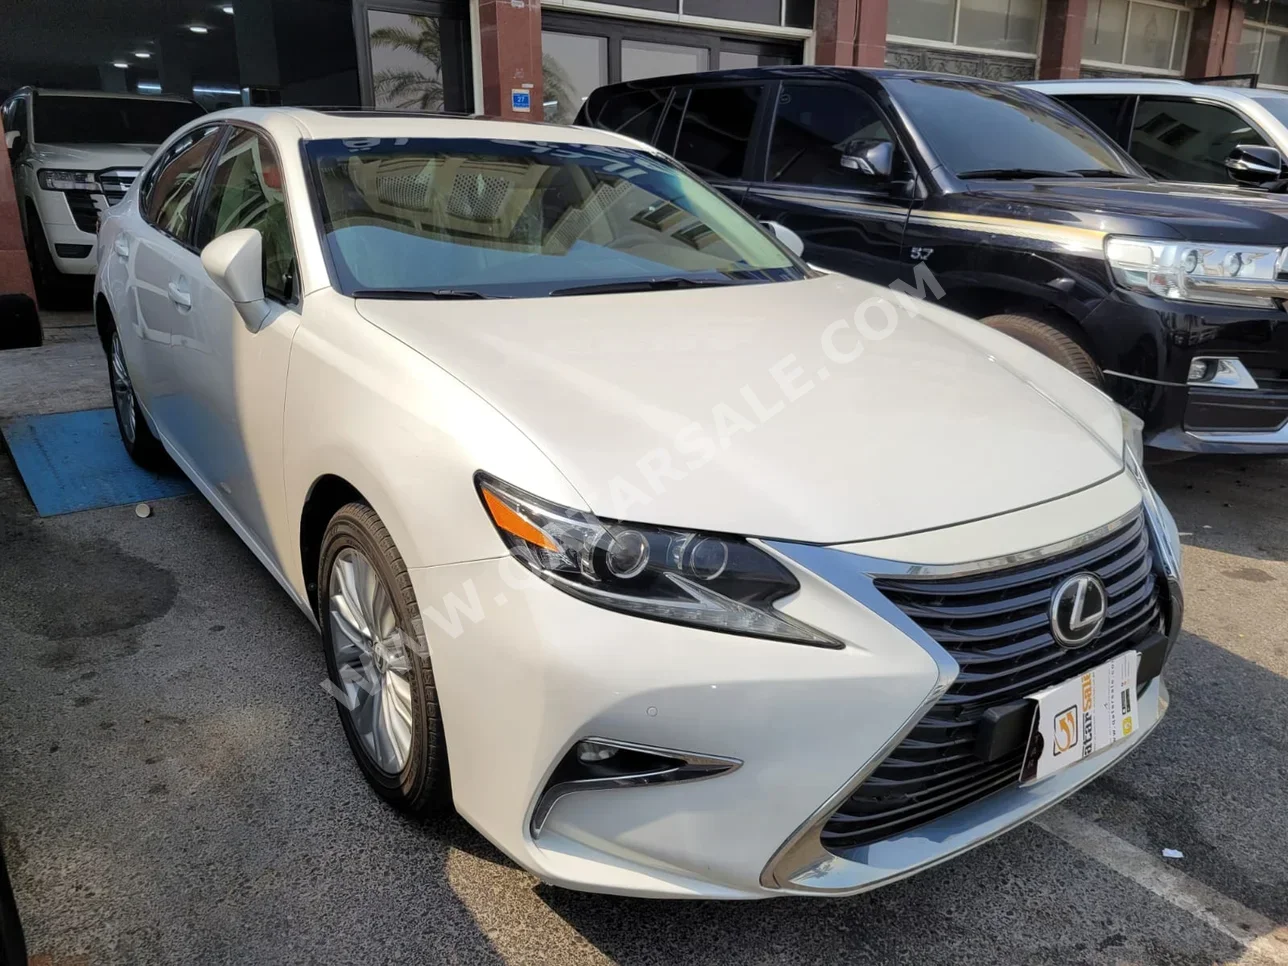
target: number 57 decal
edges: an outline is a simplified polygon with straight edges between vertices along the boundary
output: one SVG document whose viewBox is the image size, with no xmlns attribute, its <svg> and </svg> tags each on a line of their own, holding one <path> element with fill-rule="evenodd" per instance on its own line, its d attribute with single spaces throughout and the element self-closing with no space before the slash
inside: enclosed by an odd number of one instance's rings
<svg viewBox="0 0 1288 966">
<path fill-rule="evenodd" d="M 933 253 L 934 249 L 927 247 L 914 247 L 910 249 L 910 255 L 913 261 L 925 262 Z"/>
</svg>

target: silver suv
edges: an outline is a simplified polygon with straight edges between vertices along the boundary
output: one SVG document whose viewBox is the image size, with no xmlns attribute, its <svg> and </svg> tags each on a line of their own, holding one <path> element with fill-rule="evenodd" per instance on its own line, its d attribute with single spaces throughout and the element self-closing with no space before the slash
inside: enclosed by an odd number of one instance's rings
<svg viewBox="0 0 1288 966">
<path fill-rule="evenodd" d="M 1023 85 L 1040 91 L 1076 109 L 1111 136 L 1154 177 L 1163 181 L 1221 184 L 1265 185 L 1288 178 L 1288 92 L 1256 88 L 1235 88 L 1175 80 L 1125 78 L 1027 82 Z"/>
</svg>

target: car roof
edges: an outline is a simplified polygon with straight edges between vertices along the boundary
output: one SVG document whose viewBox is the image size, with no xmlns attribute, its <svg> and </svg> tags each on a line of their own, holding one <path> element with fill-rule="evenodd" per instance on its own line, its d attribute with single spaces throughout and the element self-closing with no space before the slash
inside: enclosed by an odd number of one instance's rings
<svg viewBox="0 0 1288 966">
<path fill-rule="evenodd" d="M 881 80 L 908 79 L 936 79 L 973 82 L 983 85 L 1001 85 L 1001 82 L 970 76 L 941 72 L 923 71 L 898 68 L 866 68 L 824 65 L 781 65 L 774 66 L 739 68 L 657 76 L 635 81 L 620 82 L 605 87 L 612 88 L 645 88 L 681 84 L 700 83 L 705 84 L 735 81 L 762 81 L 768 79 L 848 79 L 865 76 Z"/>
<path fill-rule="evenodd" d="M 655 153 L 651 146 L 627 137 L 598 129 L 549 123 L 514 121 L 477 116 L 346 109 L 324 109 L 301 107 L 269 107 L 265 108 L 233 108 L 204 116 L 201 122 L 239 119 L 268 128 L 279 137 L 286 137 L 292 125 L 299 140 L 374 138 L 473 138 L 583 144 L 640 148 Z"/>
<path fill-rule="evenodd" d="M 1251 88 L 1231 87 L 1212 84 L 1198 84 L 1179 79 L 1103 78 L 1086 78 L 1054 81 L 1024 81 L 1019 85 L 1050 94 L 1060 93 L 1103 94 L 1162 94 L 1176 96 L 1201 93 L 1204 97 L 1235 103 L 1264 94 L 1277 93 Z"/>
</svg>

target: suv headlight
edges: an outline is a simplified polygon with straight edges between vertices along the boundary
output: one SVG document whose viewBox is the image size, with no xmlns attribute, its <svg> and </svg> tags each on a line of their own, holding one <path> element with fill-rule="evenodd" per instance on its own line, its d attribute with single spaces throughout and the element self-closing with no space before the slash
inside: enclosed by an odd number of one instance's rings
<svg viewBox="0 0 1288 966">
<path fill-rule="evenodd" d="M 1125 289 L 1185 301 L 1254 307 L 1275 308 L 1274 299 L 1288 297 L 1288 285 L 1277 281 L 1283 249 L 1269 246 L 1227 245 L 1121 237 L 1106 240 L 1106 256 L 1116 282 Z"/>
<path fill-rule="evenodd" d="M 38 183 L 42 189 L 52 191 L 71 191 L 75 190 L 96 191 L 100 190 L 95 172 L 55 169 L 42 169 L 37 172 Z"/>
<path fill-rule="evenodd" d="M 793 575 L 770 556 L 739 537 L 600 520 L 587 512 L 556 506 L 481 473 L 475 478 L 485 509 L 514 557 L 551 585 L 587 603 L 645 618 L 731 633 L 826 647 L 842 648 L 842 642 L 779 612 L 772 605 L 801 589 Z"/>
<path fill-rule="evenodd" d="M 1165 571 L 1180 581 L 1182 572 L 1182 552 L 1178 529 L 1172 516 L 1148 480 L 1144 470 L 1143 423 L 1137 416 L 1120 407 L 1123 422 L 1124 440 L 1123 458 L 1125 467 L 1132 475 L 1141 491 L 1143 504 L 1157 543 Z"/>
</svg>

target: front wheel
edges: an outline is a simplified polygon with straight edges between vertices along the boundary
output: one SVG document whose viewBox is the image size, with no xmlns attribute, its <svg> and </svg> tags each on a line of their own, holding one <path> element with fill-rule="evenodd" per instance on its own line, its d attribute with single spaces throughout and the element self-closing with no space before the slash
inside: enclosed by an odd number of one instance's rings
<svg viewBox="0 0 1288 966">
<path fill-rule="evenodd" d="M 1009 335 L 1051 359 L 1098 388 L 1103 388 L 1104 382 L 1102 372 L 1089 352 L 1069 333 L 1060 326 L 1036 317 L 1022 314 L 1001 314 L 980 319 L 981 323 Z"/>
<path fill-rule="evenodd" d="M 353 502 L 336 512 L 324 535 L 318 573 L 319 617 L 332 691 L 350 748 L 369 783 L 381 797 L 405 813 L 420 817 L 446 809 L 451 800 L 446 747 L 433 672 L 417 604 L 405 563 L 378 515 L 367 505 Z"/>
</svg>

